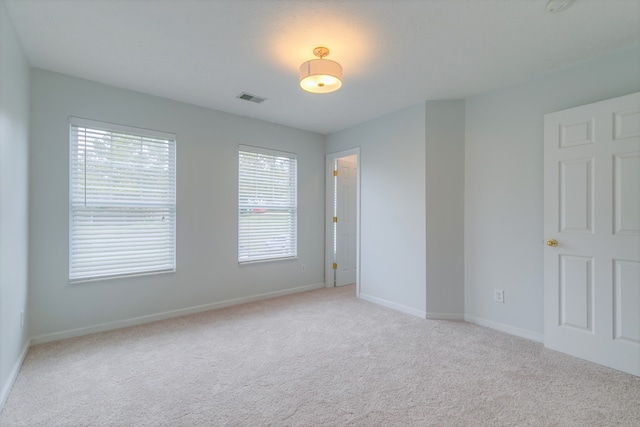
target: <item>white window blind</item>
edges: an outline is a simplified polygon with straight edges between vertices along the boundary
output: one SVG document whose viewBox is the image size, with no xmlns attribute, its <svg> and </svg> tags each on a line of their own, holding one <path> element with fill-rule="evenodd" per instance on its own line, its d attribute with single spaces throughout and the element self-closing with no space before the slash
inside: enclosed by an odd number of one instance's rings
<svg viewBox="0 0 640 427">
<path fill-rule="evenodd" d="M 71 281 L 115 276 L 175 270 L 176 178 L 176 142 L 175 135 L 74 118 L 70 119 L 70 263 L 69 276 Z"/>
<path fill-rule="evenodd" d="M 297 160 L 295 154 L 274 151 L 253 147 L 239 146 L 239 179 L 238 262 L 246 262 L 293 257 L 297 257 Z"/>
</svg>

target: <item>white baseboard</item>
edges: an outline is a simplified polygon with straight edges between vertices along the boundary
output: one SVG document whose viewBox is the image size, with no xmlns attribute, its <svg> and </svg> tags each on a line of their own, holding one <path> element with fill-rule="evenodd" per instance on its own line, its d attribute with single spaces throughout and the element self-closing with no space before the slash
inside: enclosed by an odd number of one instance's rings
<svg viewBox="0 0 640 427">
<path fill-rule="evenodd" d="M 465 315 L 464 318 L 465 321 L 493 329 L 513 335 L 528 339 L 534 341 L 542 343 L 544 342 L 544 335 L 534 332 L 522 329 L 496 322 L 468 315 Z"/>
<path fill-rule="evenodd" d="M 19 357 L 15 362 L 13 367 L 7 379 L 0 392 L 0 414 L 3 409 L 9 394 L 15 381 L 29 349 L 31 344 L 30 340 L 27 340 L 23 349 Z"/>
<path fill-rule="evenodd" d="M 410 307 L 399 304 L 386 300 L 361 293 L 359 293 L 358 297 L 366 301 L 386 307 L 401 312 L 415 316 L 425 319 L 426 317 L 426 312 Z"/>
<path fill-rule="evenodd" d="M 464 313 L 438 313 L 428 312 L 426 313 L 426 317 L 427 319 L 438 320 L 445 320 L 464 321 L 465 317 Z"/>
<path fill-rule="evenodd" d="M 196 306 L 149 315 L 132 318 L 85 327 L 40 335 L 31 339 L 32 345 L 55 341 L 100 332 L 122 328 L 166 319 L 176 317 L 227 307 L 240 304 L 273 298 L 290 294 L 308 291 L 325 287 L 325 283 L 318 283 L 309 285 L 245 297 L 237 298 L 219 302 Z"/>
</svg>

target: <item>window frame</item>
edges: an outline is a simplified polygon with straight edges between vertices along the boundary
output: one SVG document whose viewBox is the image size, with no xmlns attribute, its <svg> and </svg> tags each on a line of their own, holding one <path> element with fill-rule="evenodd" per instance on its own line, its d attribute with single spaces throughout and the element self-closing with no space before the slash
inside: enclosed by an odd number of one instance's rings
<svg viewBox="0 0 640 427">
<path fill-rule="evenodd" d="M 165 132 L 71 116 L 69 116 L 69 151 L 68 155 L 69 165 L 69 246 L 68 250 L 69 264 L 68 277 L 69 283 L 93 282 L 94 281 L 114 279 L 133 276 L 175 273 L 177 266 L 177 138 L 174 133 Z M 74 168 L 74 144 L 76 144 L 75 153 L 80 149 L 80 138 L 74 139 L 74 127 L 105 132 L 138 138 L 151 140 L 156 139 L 166 141 L 168 150 L 167 158 L 169 171 L 168 176 L 170 183 L 166 190 L 171 195 L 170 202 L 165 208 L 173 215 L 169 220 L 168 233 L 158 234 L 170 239 L 170 248 L 167 252 L 172 259 L 169 268 L 145 269 L 146 268 L 111 274 L 95 274 L 89 272 L 73 274 L 75 261 L 73 256 L 74 232 L 74 214 L 83 208 L 74 205 L 74 176 L 78 173 Z M 112 205 L 114 211 L 119 209 L 123 211 L 132 206 L 126 204 Z M 144 206 L 135 206 L 136 208 L 147 209 L 157 208 L 161 205 L 148 204 Z M 79 176 L 85 176 L 85 183 L 88 168 L 85 163 L 84 172 Z M 127 242 L 122 242 L 122 248 L 127 247 Z M 86 187 L 81 193 L 87 194 Z M 103 208 L 96 205 L 95 210 Z M 119 219 L 126 217 L 124 213 Z"/>
<path fill-rule="evenodd" d="M 239 144 L 237 152 L 237 175 L 238 181 L 237 198 L 237 261 L 239 265 L 297 259 L 298 254 L 298 157 L 296 153 L 254 146 Z M 262 204 L 251 205 L 242 201 L 243 195 L 241 188 L 242 183 L 241 172 L 241 152 L 253 155 L 258 155 L 289 159 L 289 181 L 291 188 L 289 192 L 289 197 L 293 203 L 292 205 L 282 206 L 278 208 L 271 208 Z M 242 256 L 241 252 L 243 240 L 241 237 L 242 230 L 242 218 L 243 210 L 249 208 L 265 209 L 261 215 L 268 215 L 270 210 L 287 210 L 291 211 L 288 217 L 289 227 L 288 236 L 285 236 L 284 243 L 290 249 L 282 253 L 275 253 L 269 256 L 265 251 L 262 255 Z M 281 238 L 285 234 L 271 236 L 272 240 Z"/>
</svg>

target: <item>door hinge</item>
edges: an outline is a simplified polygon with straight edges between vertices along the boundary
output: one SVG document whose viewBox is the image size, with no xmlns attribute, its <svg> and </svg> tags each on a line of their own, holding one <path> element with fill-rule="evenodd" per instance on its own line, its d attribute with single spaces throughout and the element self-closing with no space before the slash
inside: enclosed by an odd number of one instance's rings
<svg viewBox="0 0 640 427">
<path fill-rule="evenodd" d="M 333 217 L 333 222 L 336 223 L 338 222 L 338 217 Z"/>
<path fill-rule="evenodd" d="M 333 176 L 338 176 L 338 172 L 339 174 L 338 170 L 334 170 L 333 172 Z"/>
<path fill-rule="evenodd" d="M 337 270 L 337 263 L 333 263 L 332 268 L 335 270 Z"/>
</svg>

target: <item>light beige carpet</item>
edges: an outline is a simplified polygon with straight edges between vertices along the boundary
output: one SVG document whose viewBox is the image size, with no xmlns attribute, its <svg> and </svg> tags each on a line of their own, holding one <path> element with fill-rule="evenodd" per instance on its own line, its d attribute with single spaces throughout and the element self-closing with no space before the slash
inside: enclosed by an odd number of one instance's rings
<svg viewBox="0 0 640 427">
<path fill-rule="evenodd" d="M 640 378 L 545 349 L 541 344 L 462 322 L 423 320 L 355 299 L 353 286 L 320 290 L 32 347 L 0 417 L 1 426 L 318 426 L 323 425 L 404 426 L 640 426 Z"/>
</svg>

